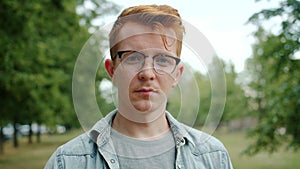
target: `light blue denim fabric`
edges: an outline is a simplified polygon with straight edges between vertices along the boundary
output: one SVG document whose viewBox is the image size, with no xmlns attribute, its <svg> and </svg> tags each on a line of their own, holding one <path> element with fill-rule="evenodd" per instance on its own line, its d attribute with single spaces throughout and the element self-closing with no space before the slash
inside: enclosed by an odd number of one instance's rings
<svg viewBox="0 0 300 169">
<path fill-rule="evenodd" d="M 115 110 L 97 122 L 92 129 L 88 132 L 79 136 L 58 148 L 53 154 L 47 163 L 44 169 L 119 169 L 120 167 L 110 136 L 111 130 L 111 123 L 117 111 Z M 198 130 L 194 129 L 183 124 L 174 119 L 170 113 L 165 112 L 175 139 L 176 145 L 176 163 L 174 166 L 179 169 L 231 169 L 233 168 L 227 151 L 221 142 L 215 138 Z M 144 169 L 148 169 L 150 166 L 140 166 Z"/>
</svg>

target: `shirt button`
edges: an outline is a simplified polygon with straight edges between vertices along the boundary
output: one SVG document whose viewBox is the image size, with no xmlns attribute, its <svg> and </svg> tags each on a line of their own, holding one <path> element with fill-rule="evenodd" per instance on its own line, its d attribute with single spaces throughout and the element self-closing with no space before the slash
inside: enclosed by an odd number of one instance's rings
<svg viewBox="0 0 300 169">
<path fill-rule="evenodd" d="M 115 163 L 115 160 L 114 159 L 110 159 L 111 164 L 112 163 Z"/>
</svg>

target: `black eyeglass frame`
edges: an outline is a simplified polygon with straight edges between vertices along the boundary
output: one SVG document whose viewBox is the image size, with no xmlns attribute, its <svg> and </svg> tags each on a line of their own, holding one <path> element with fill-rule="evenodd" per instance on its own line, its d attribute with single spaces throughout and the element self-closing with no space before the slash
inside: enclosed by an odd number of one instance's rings
<svg viewBox="0 0 300 169">
<path fill-rule="evenodd" d="M 117 51 L 113 58 L 113 61 L 118 55 L 118 57 L 121 61 L 122 63 L 122 57 L 124 53 L 126 53 L 130 52 L 135 53 L 135 52 L 141 54 L 143 57 L 144 55 L 144 61 L 147 57 L 151 57 L 147 55 L 146 55 L 143 53 L 138 51 L 132 50 L 123 50 L 121 51 Z M 173 58 L 174 59 L 176 64 L 175 63 L 174 69 L 169 73 L 173 73 L 177 65 L 180 63 L 181 59 L 177 57 L 172 56 L 167 54 L 163 54 L 167 57 Z M 153 65 L 154 70 L 158 73 L 154 66 L 154 59 L 160 55 L 161 54 L 163 53 L 158 53 L 160 54 L 157 54 L 152 57 L 153 61 L 152 63 Z M 142 66 L 143 68 L 144 64 L 144 62 Z"/>
</svg>

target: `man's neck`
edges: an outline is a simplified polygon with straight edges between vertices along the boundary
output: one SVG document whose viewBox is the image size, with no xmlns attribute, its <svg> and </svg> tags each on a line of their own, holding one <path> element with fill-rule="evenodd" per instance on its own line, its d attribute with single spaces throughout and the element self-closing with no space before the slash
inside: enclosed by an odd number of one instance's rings
<svg viewBox="0 0 300 169">
<path fill-rule="evenodd" d="M 127 119 L 119 113 L 117 111 L 117 113 L 112 123 L 112 128 L 119 132 L 120 133 L 129 137 L 144 140 L 152 139 L 156 138 L 169 131 L 169 126 L 165 113 L 161 113 L 163 114 L 155 120 L 151 122 L 145 123 L 140 123 L 132 121 L 131 121 Z"/>
</svg>

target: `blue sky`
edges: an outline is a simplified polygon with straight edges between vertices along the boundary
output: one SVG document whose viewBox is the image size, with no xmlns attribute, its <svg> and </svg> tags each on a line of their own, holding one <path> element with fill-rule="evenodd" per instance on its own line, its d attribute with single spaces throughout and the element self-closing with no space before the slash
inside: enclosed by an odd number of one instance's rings
<svg viewBox="0 0 300 169">
<path fill-rule="evenodd" d="M 254 13 L 267 8 L 273 7 L 278 5 L 278 0 L 269 1 L 265 0 L 256 3 L 255 0 L 229 0 L 225 1 L 217 0 L 166 0 L 115 0 L 110 0 L 121 6 L 123 9 L 134 5 L 147 4 L 168 4 L 179 10 L 179 12 L 184 20 L 197 27 L 206 37 L 212 45 L 215 51 L 219 57 L 228 62 L 231 61 L 235 66 L 237 72 L 241 72 L 244 68 L 244 62 L 251 54 L 251 44 L 254 42 L 252 37 L 250 36 L 254 29 L 253 25 L 245 24 L 248 18 Z M 111 17 L 115 18 L 116 16 Z"/>
</svg>

